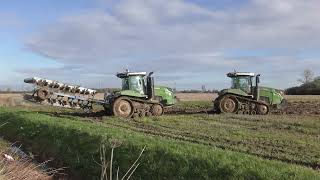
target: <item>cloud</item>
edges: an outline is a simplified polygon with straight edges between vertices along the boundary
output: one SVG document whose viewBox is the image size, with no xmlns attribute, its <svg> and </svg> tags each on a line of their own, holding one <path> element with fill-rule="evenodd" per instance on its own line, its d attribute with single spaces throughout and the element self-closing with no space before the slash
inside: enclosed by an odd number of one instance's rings
<svg viewBox="0 0 320 180">
<path fill-rule="evenodd" d="M 79 14 L 67 15 L 58 21 L 39 31 L 26 39 L 25 46 L 31 51 L 53 59 L 66 65 L 77 65 L 84 69 L 82 73 L 87 74 L 93 72 L 100 74 L 115 72 L 128 67 L 134 70 L 154 70 L 158 72 L 160 81 L 163 73 L 163 82 L 167 82 L 170 76 L 178 79 L 183 83 L 182 87 L 186 87 L 193 83 L 197 84 L 201 76 L 208 79 L 207 73 L 212 75 L 212 80 L 203 80 L 212 83 L 221 83 L 225 73 L 234 69 L 241 70 L 258 71 L 280 77 L 270 85 L 291 85 L 295 77 L 288 79 L 281 78 L 282 72 L 289 71 L 288 77 L 299 73 L 305 68 L 319 66 L 318 58 L 307 59 L 298 55 L 307 52 L 311 52 L 320 47 L 320 24 L 316 22 L 320 14 L 320 1 L 312 0 L 305 2 L 298 0 L 251 0 L 241 6 L 219 9 L 211 9 L 190 2 L 179 0 L 151 0 L 147 1 L 139 0 L 125 0 L 113 1 L 107 0 L 108 8 L 102 8 Z M 228 53 L 233 50 L 254 52 L 259 51 L 266 51 L 266 55 L 262 56 L 249 55 L 245 57 L 235 55 L 231 57 Z M 274 49 L 278 51 L 277 55 L 273 55 Z M 279 83 L 284 79 L 287 83 Z M 68 70 L 75 73 L 80 73 L 73 70 Z"/>
<path fill-rule="evenodd" d="M 1 18 L 0 24 L 0 28 L 7 28 L 20 27 L 24 25 L 24 21 L 19 17 L 16 14 L 7 12 L 0 12 L 0 20 Z"/>
</svg>

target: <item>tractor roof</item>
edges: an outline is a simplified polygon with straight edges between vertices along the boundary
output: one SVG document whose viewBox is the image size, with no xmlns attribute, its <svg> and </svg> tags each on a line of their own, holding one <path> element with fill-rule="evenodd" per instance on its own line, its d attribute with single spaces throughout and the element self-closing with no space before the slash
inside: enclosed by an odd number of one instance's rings
<svg viewBox="0 0 320 180">
<path fill-rule="evenodd" d="M 125 72 L 121 73 L 117 73 L 117 75 L 116 76 L 120 78 L 123 78 L 131 76 L 145 76 L 146 74 L 146 72 Z"/>
<path fill-rule="evenodd" d="M 253 77 L 256 75 L 254 73 L 244 72 L 231 72 L 227 74 L 228 77 L 232 77 L 243 76 L 248 76 Z"/>
</svg>

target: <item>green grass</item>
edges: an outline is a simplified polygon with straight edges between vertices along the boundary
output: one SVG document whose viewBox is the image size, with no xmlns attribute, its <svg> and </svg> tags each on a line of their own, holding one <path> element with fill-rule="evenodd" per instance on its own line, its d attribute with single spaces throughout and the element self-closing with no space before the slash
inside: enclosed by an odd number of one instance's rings
<svg viewBox="0 0 320 180">
<path fill-rule="evenodd" d="M 140 132 L 177 139 L 190 142 L 197 143 L 229 150 L 251 154 L 266 158 L 280 160 L 286 162 L 294 163 L 316 168 L 320 168 L 320 143 L 319 139 L 320 135 L 320 121 L 318 117 L 288 116 L 271 116 L 217 115 L 212 116 L 202 115 L 195 115 L 191 116 L 166 116 L 150 119 L 145 119 L 140 122 L 136 122 L 132 121 L 128 122 L 114 119 L 105 120 L 103 124 L 106 127 L 120 127 L 124 129 L 129 129 L 133 131 Z"/>
<path fill-rule="evenodd" d="M 20 141 L 33 152 L 45 157 L 55 157 L 54 164 L 62 162 L 69 167 L 71 172 L 76 173 L 85 178 L 99 177 L 99 168 L 93 159 L 98 159 L 98 151 L 100 143 L 111 138 L 123 140 L 123 145 L 116 150 L 115 167 L 120 166 L 123 172 L 132 163 L 143 147 L 147 144 L 147 150 L 144 154 L 140 165 L 133 179 L 320 179 L 320 174 L 316 171 L 300 166 L 272 160 L 268 160 L 254 156 L 232 151 L 232 148 L 226 147 L 224 151 L 221 146 L 214 144 L 208 144 L 208 140 L 202 138 L 208 136 L 213 139 L 218 139 L 230 133 L 230 141 L 235 137 L 249 137 L 256 126 L 250 125 L 242 131 L 236 129 L 257 120 L 249 118 L 244 118 L 244 124 L 238 123 L 235 117 L 216 116 L 212 117 L 202 116 L 168 116 L 151 119 L 146 118 L 140 122 L 136 122 L 111 118 L 104 119 L 103 123 L 93 123 L 86 119 L 74 117 L 52 117 L 42 113 L 28 112 L 23 110 L 0 108 L 0 122 L 10 122 L 1 130 L 0 134 L 13 141 Z M 313 125 L 318 126 L 316 122 L 308 120 L 305 125 L 310 136 L 318 133 L 309 127 Z M 268 124 L 272 127 L 281 127 L 271 120 L 266 119 L 265 126 L 260 130 L 269 129 Z M 272 139 L 265 130 L 257 138 Z M 217 132 L 219 126 L 224 127 L 226 132 L 221 131 Z M 231 123 L 226 123 L 226 119 L 231 119 Z M 194 141 L 195 137 L 203 142 Z M 161 135 L 151 132 L 163 132 Z M 312 139 L 309 144 L 314 144 Z M 176 136 L 172 137 L 172 131 Z M 149 135 L 150 133 L 157 136 Z"/>
<path fill-rule="evenodd" d="M 320 131 L 320 119 L 316 116 L 283 115 L 257 116 L 233 115 L 180 115 L 176 116 L 166 116 L 154 118 L 146 118 L 141 122 L 129 121 L 125 121 L 114 118 L 105 118 L 105 123 L 103 124 L 106 128 L 113 127 L 132 130 L 138 132 L 171 138 L 217 147 L 224 149 L 256 155 L 264 158 L 275 159 L 287 162 L 299 164 L 310 167 L 316 168 L 320 168 L 320 145 L 319 141 Z M 208 102 L 198 101 L 190 101 L 188 102 L 180 102 L 179 107 L 204 107 L 209 104 Z M 42 112 L 47 112 L 52 115 L 52 112 L 60 111 L 62 113 L 67 113 L 72 111 L 51 107 L 41 107 L 41 109 L 32 109 Z M 78 120 L 78 117 L 66 116 L 65 117 Z"/>
<path fill-rule="evenodd" d="M 183 109 L 188 109 L 188 108 L 192 109 L 196 108 L 201 109 L 209 109 L 213 107 L 213 102 L 211 101 L 182 101 L 178 102 L 175 106 L 175 107 Z"/>
</svg>

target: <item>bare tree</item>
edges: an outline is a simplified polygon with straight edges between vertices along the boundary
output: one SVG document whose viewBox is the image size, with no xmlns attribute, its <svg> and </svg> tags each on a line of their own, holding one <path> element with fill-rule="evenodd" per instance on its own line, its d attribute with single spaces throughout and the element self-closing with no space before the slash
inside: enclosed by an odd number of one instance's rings
<svg viewBox="0 0 320 180">
<path fill-rule="evenodd" d="M 305 84 L 311 82 L 313 80 L 314 74 L 310 69 L 305 69 L 303 73 L 300 75 L 303 76 L 299 79 L 298 80 L 300 83 Z"/>
</svg>

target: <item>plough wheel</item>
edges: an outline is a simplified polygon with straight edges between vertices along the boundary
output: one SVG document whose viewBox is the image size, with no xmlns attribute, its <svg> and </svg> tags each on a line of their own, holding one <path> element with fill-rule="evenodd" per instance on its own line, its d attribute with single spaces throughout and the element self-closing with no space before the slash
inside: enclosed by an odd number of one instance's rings
<svg viewBox="0 0 320 180">
<path fill-rule="evenodd" d="M 40 89 L 38 90 L 37 91 L 37 96 L 41 101 L 42 99 L 42 101 L 47 99 L 48 97 L 49 99 L 49 95 L 50 95 L 48 91 L 45 89 Z"/>
</svg>

